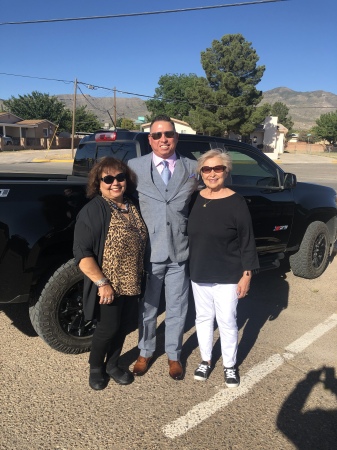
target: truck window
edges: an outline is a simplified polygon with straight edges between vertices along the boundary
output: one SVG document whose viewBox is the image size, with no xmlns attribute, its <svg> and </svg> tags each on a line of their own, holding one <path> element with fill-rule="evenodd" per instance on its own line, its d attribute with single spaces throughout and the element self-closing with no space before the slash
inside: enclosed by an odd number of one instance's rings
<svg viewBox="0 0 337 450">
<path fill-rule="evenodd" d="M 231 174 L 231 185 L 248 186 L 256 186 L 269 188 L 279 186 L 277 171 L 273 166 L 268 164 L 264 159 L 260 158 L 256 155 L 244 149 L 242 151 L 236 148 L 227 147 L 232 159 L 233 166 Z"/>
<path fill-rule="evenodd" d="M 107 156 L 113 157 L 121 160 L 126 163 L 129 160 L 137 157 L 136 146 L 135 142 L 114 142 L 109 145 L 103 145 L 97 144 L 97 160 Z"/>
<path fill-rule="evenodd" d="M 190 141 L 182 140 L 180 141 L 178 140 L 177 148 L 176 148 L 179 154 L 185 157 L 192 159 L 197 159 L 204 153 L 211 149 L 211 143 L 207 141 Z"/>
<path fill-rule="evenodd" d="M 94 142 L 87 142 L 89 143 L 80 144 L 76 152 L 73 167 L 73 175 L 83 176 L 87 176 L 88 173 L 92 167 L 95 161 L 96 143 Z"/>
</svg>

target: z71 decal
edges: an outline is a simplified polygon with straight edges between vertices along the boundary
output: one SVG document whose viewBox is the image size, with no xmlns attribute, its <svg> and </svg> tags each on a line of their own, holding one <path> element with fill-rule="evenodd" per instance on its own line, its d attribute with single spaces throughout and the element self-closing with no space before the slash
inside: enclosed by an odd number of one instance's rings
<svg viewBox="0 0 337 450">
<path fill-rule="evenodd" d="M 281 226 L 275 226 L 273 231 L 278 231 L 287 230 L 288 226 L 289 225 L 283 225 Z"/>
<path fill-rule="evenodd" d="M 9 193 L 10 190 L 8 189 L 0 189 L 0 197 L 7 197 Z"/>
</svg>

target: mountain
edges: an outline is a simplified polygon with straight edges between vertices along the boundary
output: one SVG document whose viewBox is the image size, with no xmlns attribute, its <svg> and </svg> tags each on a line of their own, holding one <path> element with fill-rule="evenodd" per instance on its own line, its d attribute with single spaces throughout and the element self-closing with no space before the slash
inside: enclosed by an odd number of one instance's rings
<svg viewBox="0 0 337 450">
<path fill-rule="evenodd" d="M 295 130 L 307 130 L 314 126 L 316 120 L 322 114 L 337 110 L 337 95 L 322 90 L 309 92 L 298 92 L 285 87 L 280 87 L 263 92 L 262 104 L 267 102 L 271 104 L 277 102 L 281 102 L 287 105 L 289 109 L 289 114 L 292 118 Z M 96 97 L 77 95 L 77 105 L 80 106 L 86 104 L 88 109 L 96 114 L 102 122 L 112 122 L 106 112 L 108 109 L 113 118 L 113 114 L 114 108 L 113 101 L 113 97 L 106 97 L 102 98 Z M 138 98 L 121 98 L 117 97 L 116 102 L 117 118 L 124 117 L 135 120 L 140 116 L 146 117 L 149 113 L 145 105 L 145 101 Z M 58 98 L 66 103 L 68 108 L 72 109 L 73 95 L 59 95 Z"/>
<path fill-rule="evenodd" d="M 314 125 L 316 120 L 320 115 L 337 110 L 337 95 L 322 90 L 307 92 L 294 91 L 284 86 L 263 92 L 262 104 L 267 102 L 271 104 L 277 102 L 281 102 L 287 105 L 289 109 L 289 114 L 292 118 L 295 130 L 308 130 Z M 114 97 L 93 97 L 89 95 L 77 95 L 76 97 L 76 102 L 77 106 L 87 105 L 87 109 L 97 115 L 102 124 L 111 122 L 108 112 L 114 118 Z M 117 119 L 121 117 L 129 118 L 136 121 L 139 116 L 145 117 L 149 114 L 144 100 L 135 97 L 131 98 L 124 98 L 116 97 L 116 115 Z M 73 95 L 66 94 L 56 95 L 59 100 L 63 101 L 71 111 L 73 107 Z M 2 108 L 2 102 L 0 99 L 0 112 Z"/>
<path fill-rule="evenodd" d="M 285 87 L 280 87 L 264 92 L 263 95 L 263 99 L 261 104 L 266 103 L 272 104 L 276 102 L 281 102 L 287 105 L 289 109 L 289 115 L 291 116 L 294 123 L 294 129 L 301 130 L 307 130 L 314 126 L 316 121 L 321 115 L 329 112 L 333 112 L 337 110 L 337 95 L 322 90 L 307 92 L 298 92 Z"/>
<path fill-rule="evenodd" d="M 115 106 L 113 97 L 93 97 L 89 95 L 76 95 L 76 106 L 79 107 L 85 105 L 87 106 L 87 110 L 93 112 L 103 124 L 106 123 L 112 123 L 109 114 L 114 120 L 114 110 Z M 150 114 L 145 104 L 145 101 L 135 97 L 131 98 L 122 98 L 116 97 L 116 118 L 128 118 L 136 121 L 140 117 L 145 117 Z M 55 96 L 64 103 L 68 109 L 73 110 L 73 95 L 65 94 Z"/>
</svg>

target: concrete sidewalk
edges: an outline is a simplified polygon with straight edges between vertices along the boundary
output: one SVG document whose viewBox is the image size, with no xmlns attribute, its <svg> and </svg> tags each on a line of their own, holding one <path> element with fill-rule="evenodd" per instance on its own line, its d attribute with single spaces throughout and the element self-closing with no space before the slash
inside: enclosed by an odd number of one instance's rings
<svg viewBox="0 0 337 450">
<path fill-rule="evenodd" d="M 28 150 L 10 151 L 6 151 L 0 152 L 0 163 L 2 161 L 8 163 L 13 161 L 20 162 L 47 162 L 51 161 L 66 162 L 72 162 L 73 160 L 72 153 L 71 149 L 53 149 L 49 150 L 45 149 L 46 150 Z M 74 156 L 76 153 L 76 149 L 74 149 Z"/>
<path fill-rule="evenodd" d="M 326 164 L 337 163 L 337 154 L 333 155 L 336 157 L 328 156 L 330 154 L 315 155 L 311 154 L 297 153 L 288 153 L 286 152 L 282 154 L 281 153 L 279 159 L 274 162 L 281 164 Z"/>
</svg>

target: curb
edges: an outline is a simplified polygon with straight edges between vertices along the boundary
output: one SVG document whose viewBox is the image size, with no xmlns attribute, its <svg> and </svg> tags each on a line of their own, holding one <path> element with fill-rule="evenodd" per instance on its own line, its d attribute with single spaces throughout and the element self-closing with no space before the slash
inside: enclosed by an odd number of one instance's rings
<svg viewBox="0 0 337 450">
<path fill-rule="evenodd" d="M 74 161 L 73 159 L 56 159 L 58 158 L 42 159 L 35 158 L 31 161 L 36 163 L 49 162 L 61 162 L 70 163 Z"/>
</svg>

